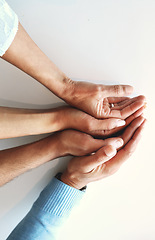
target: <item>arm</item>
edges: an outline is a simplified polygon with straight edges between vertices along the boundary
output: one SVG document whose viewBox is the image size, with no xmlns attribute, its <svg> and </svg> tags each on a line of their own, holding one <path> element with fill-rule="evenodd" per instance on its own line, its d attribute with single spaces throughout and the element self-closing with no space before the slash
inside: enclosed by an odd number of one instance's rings
<svg viewBox="0 0 155 240">
<path fill-rule="evenodd" d="M 30 37 L 24 29 L 20 23 L 19 22 L 18 30 L 14 39 L 10 47 L 9 48 L 2 57 L 5 60 L 9 62 L 17 67 L 50 89 L 53 93 L 60 97 L 64 96 L 66 91 L 68 91 L 69 84 L 67 84 L 67 78 L 63 72 L 43 53 Z"/>
<path fill-rule="evenodd" d="M 41 193 L 39 197 L 32 207 L 28 214 L 25 217 L 17 226 L 9 236 L 6 240 L 24 240 L 22 239 L 31 240 L 56 240 L 62 226 L 66 221 L 70 214 L 72 210 L 80 201 L 84 195 L 84 191 L 80 191 L 67 185 L 55 178 L 54 177 L 47 186 Z"/>
<path fill-rule="evenodd" d="M 35 79 L 48 88 L 55 94 L 71 105 L 84 111 L 96 118 L 103 118 L 113 117 L 118 118 L 125 119 L 123 113 L 122 115 L 123 108 L 127 108 L 131 104 L 131 100 L 121 96 L 126 96 L 132 93 L 133 89 L 131 86 L 125 85 L 119 85 L 109 86 L 98 84 L 93 84 L 85 82 L 79 82 L 73 81 L 69 78 L 46 56 L 33 41 L 23 28 L 20 23 L 18 24 L 18 19 L 16 15 L 9 7 L 4 0 L 1 0 L 1 4 L 8 7 L 1 8 L 0 20 L 2 20 L 3 24 L 6 25 L 6 29 L 9 29 L 9 33 L 14 33 L 12 34 L 5 34 L 4 28 L 0 26 L 0 31 L 2 38 L 0 36 L 0 56 L 5 60 L 16 66 L 20 69 L 28 74 Z M 111 103 L 114 104 L 114 108 L 111 108 Z M 7 14 L 9 8 L 9 22 L 8 19 L 8 15 Z"/>
<path fill-rule="evenodd" d="M 23 136 L 28 135 L 32 135 L 45 133 L 54 132 L 66 129 L 76 129 L 80 131 L 85 132 L 94 136 L 109 136 L 113 134 L 125 126 L 126 122 L 123 120 L 117 118 L 101 119 L 97 119 L 90 115 L 77 109 L 70 107 L 61 107 L 53 109 L 46 110 L 42 110 L 22 109 L 12 108 L 0 107 L 0 139 L 7 138 Z M 130 105 L 122 109 L 121 112 L 124 119 L 128 118 L 128 116 L 134 115 L 136 111 L 143 107 L 144 103 L 144 96 L 139 96 L 132 100 L 131 101 Z M 121 104 L 119 107 L 121 108 Z"/>
<path fill-rule="evenodd" d="M 98 135 L 111 134 L 116 131 L 118 127 L 125 125 L 125 121 L 119 119 L 115 119 L 99 120 L 79 110 L 69 107 L 61 107 L 53 109 L 47 110 L 42 110 L 22 109 L 14 108 L 0 107 L 0 139 L 30 135 L 34 135 L 38 134 L 54 132 L 66 129 L 70 129 L 70 128 L 79 130 L 88 133 L 92 135 Z"/>
<path fill-rule="evenodd" d="M 36 142 L 17 147 L 0 151 L 0 186 L 1 186 L 27 171 L 31 170 L 55 158 L 64 156 L 68 155 L 81 156 L 86 155 L 97 150 L 109 142 L 119 148 L 119 143 L 121 139 L 119 137 L 106 140 L 101 140 L 95 139 L 89 135 L 77 131 L 71 130 L 67 130 L 62 132 L 56 133 L 48 137 Z"/>
<path fill-rule="evenodd" d="M 56 239 L 57 235 L 60 231 L 63 223 L 65 222 L 69 215 L 72 209 L 76 204 L 83 197 L 83 192 L 78 189 L 80 189 L 90 182 L 98 180 L 111 175 L 118 170 L 121 165 L 131 154 L 135 149 L 140 138 L 141 132 L 144 125 L 144 118 L 140 117 L 135 119 L 131 125 L 124 133 L 124 140 L 125 146 L 117 152 L 116 147 L 108 144 L 100 149 L 94 154 L 89 156 L 83 157 L 79 157 L 73 158 L 69 164 L 67 169 L 61 176 L 61 181 L 54 179 L 49 183 L 47 187 L 43 190 L 39 197 L 29 212 L 24 219 L 20 222 L 7 239 L 8 240 L 12 240 L 16 239 L 18 240 L 27 239 L 31 240 L 32 239 L 39 240 L 43 239 L 45 240 Z"/>
<path fill-rule="evenodd" d="M 41 83 L 51 90 L 55 94 L 66 101 L 71 102 L 74 106 L 74 102 L 73 98 L 80 98 L 82 88 L 86 89 L 85 90 L 85 94 L 82 98 L 86 96 L 89 92 L 96 91 L 93 84 L 88 85 L 79 83 L 78 84 L 70 79 L 50 60 L 39 48 L 30 37 L 19 22 L 18 31 L 10 47 L 2 57 L 5 60 L 9 62 L 28 74 Z M 132 89 L 131 87 L 124 86 L 120 88 L 120 92 L 118 93 L 118 89 L 116 89 L 118 94 L 117 95 L 127 95 L 131 93 Z M 76 90 L 77 87 L 77 92 Z"/>
<path fill-rule="evenodd" d="M 23 173 L 39 166 L 44 163 L 64 154 L 58 147 L 59 146 L 58 141 L 58 139 L 55 134 L 46 138 L 36 142 L 22 146 L 17 147 L 0 151 L 0 186 L 4 185 L 5 184 L 13 179 Z"/>
<path fill-rule="evenodd" d="M 47 110 L 42 110 L 22 109 L 16 108 L 0 107 L 0 139 L 29 135 L 33 135 L 52 132 L 58 131 L 63 129 L 66 128 L 66 124 L 63 120 L 63 108 L 59 108 Z"/>
<path fill-rule="evenodd" d="M 122 137 L 125 143 L 129 140 L 129 136 L 126 140 L 125 136 L 127 135 L 125 130 L 125 135 L 121 135 L 117 137 L 113 138 L 109 138 L 104 140 L 100 139 L 95 139 L 91 136 L 82 132 L 73 130 L 64 130 L 66 131 L 59 132 L 37 142 L 14 148 L 0 151 L 0 185 L 2 185 L 23 173 L 40 165 L 46 162 L 55 158 L 67 155 L 81 156 L 89 154 L 96 151 L 100 148 L 108 144 L 115 146 L 116 148 L 120 147 L 121 142 L 120 141 Z M 132 129 L 136 130 L 137 125 L 135 123 L 135 119 L 139 119 L 143 111 L 143 107 L 142 107 L 127 119 L 126 122 L 127 126 L 133 126 Z M 94 119 L 95 122 L 93 122 L 92 117 L 86 114 L 88 117 L 88 123 L 94 126 L 96 121 L 96 127 L 101 127 L 101 133 L 107 134 L 108 129 L 107 132 L 102 130 L 102 120 Z M 83 129 L 88 129 L 92 134 L 92 129 L 90 128 L 86 128 L 86 118 L 83 118 L 84 113 L 78 110 L 82 114 L 81 121 Z M 73 120 L 74 125 L 78 125 L 75 114 L 75 118 Z M 111 133 L 112 129 L 108 132 Z M 120 129 L 121 131 L 121 127 L 116 129 Z M 132 135 L 132 131 L 130 131 Z M 66 119 L 66 117 L 63 118 Z"/>
</svg>

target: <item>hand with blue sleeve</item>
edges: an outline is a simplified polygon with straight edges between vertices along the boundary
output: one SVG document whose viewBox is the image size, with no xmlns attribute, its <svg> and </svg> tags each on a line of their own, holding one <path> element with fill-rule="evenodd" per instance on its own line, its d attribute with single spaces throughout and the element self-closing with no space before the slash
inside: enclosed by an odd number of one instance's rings
<svg viewBox="0 0 155 240">
<path fill-rule="evenodd" d="M 83 188 L 86 184 L 104 178 L 111 175 L 117 171 L 120 167 L 131 155 L 134 151 L 140 139 L 143 128 L 146 120 L 141 116 L 139 116 L 131 122 L 121 136 L 122 140 L 119 138 L 119 145 L 114 145 L 112 141 L 108 144 L 102 147 L 94 153 L 87 156 L 75 157 L 71 160 L 65 172 L 61 176 L 61 181 L 55 178 L 52 180 L 42 192 L 30 211 L 26 216 L 17 226 L 7 239 L 8 240 L 53 240 L 57 239 L 57 235 L 60 231 L 63 223 L 65 222 L 69 215 L 72 209 L 80 200 L 83 196 L 84 192 L 79 189 Z"/>
<path fill-rule="evenodd" d="M 89 183 L 95 181 L 102 179 L 111 175 L 115 173 L 120 167 L 134 152 L 141 137 L 141 134 L 145 124 L 146 120 L 141 115 L 134 119 L 124 131 L 120 136 L 122 140 L 122 146 L 118 150 L 112 145 L 107 144 L 101 148 L 93 154 L 87 156 L 75 157 L 71 160 L 65 172 L 62 174 L 61 179 L 63 182 L 75 188 L 80 189 Z"/>
</svg>

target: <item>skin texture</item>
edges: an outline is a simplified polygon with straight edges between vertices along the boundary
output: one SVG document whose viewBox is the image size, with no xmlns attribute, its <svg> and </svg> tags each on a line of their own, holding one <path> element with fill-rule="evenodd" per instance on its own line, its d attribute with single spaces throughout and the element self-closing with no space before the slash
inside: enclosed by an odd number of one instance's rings
<svg viewBox="0 0 155 240">
<path fill-rule="evenodd" d="M 80 189 L 86 185 L 90 182 L 96 181 L 102 179 L 111 175 L 118 171 L 120 167 L 134 152 L 141 137 L 142 131 L 144 127 L 146 121 L 141 115 L 139 117 L 132 121 L 120 137 L 123 139 L 124 143 L 123 147 L 120 147 L 118 151 L 113 145 L 109 144 L 99 149 L 95 154 L 83 157 L 76 157 L 71 160 L 65 172 L 62 174 L 61 179 L 63 182 L 75 188 Z"/>
<path fill-rule="evenodd" d="M 125 98 L 123 97 L 131 94 L 133 90 L 133 87 L 126 85 L 117 85 L 109 86 L 98 84 L 94 84 L 86 82 L 79 82 L 73 81 L 69 78 L 45 55 L 33 41 L 19 22 L 19 28 L 14 40 L 9 48 L 6 52 L 2 57 L 5 60 L 9 62 L 17 67 L 45 86 L 50 90 L 56 95 L 72 106 L 81 110 L 87 113 L 95 118 L 109 118 L 109 117 L 125 119 L 128 115 L 128 111 L 127 106 L 129 106 L 131 102 L 131 99 Z M 124 106 L 124 100 L 126 103 L 126 110 L 123 110 Z M 111 103 L 115 104 L 115 108 L 111 108 Z"/>
<path fill-rule="evenodd" d="M 72 107 L 61 107 L 53 109 L 45 110 L 22 109 L 12 108 L 0 107 L 0 139 L 30 135 L 54 132 L 66 129 L 75 129 L 89 134 L 93 136 L 109 136 L 115 133 L 120 129 L 124 128 L 126 121 L 116 118 L 101 119 L 97 119 L 86 113 L 82 111 Z M 144 106 L 145 100 L 145 96 L 139 96 L 132 99 L 127 99 L 120 103 L 116 104 L 119 105 L 114 108 L 119 108 L 122 114 L 122 118 L 126 120 L 130 116 L 136 112 L 139 109 Z"/>
<path fill-rule="evenodd" d="M 72 84 L 72 87 L 70 91 L 71 93 L 66 96 L 65 97 L 65 101 L 74 106 L 88 113 L 96 118 L 103 118 L 116 117 L 124 119 L 124 117 L 119 110 L 119 105 L 124 101 L 128 102 L 129 99 L 123 97 L 130 95 L 133 91 L 133 87 L 128 85 L 107 85 L 95 84 L 87 82 L 79 82 L 71 81 L 72 80 L 68 81 Z M 110 104 L 112 103 L 118 106 L 115 110 L 110 108 Z"/>
<path fill-rule="evenodd" d="M 119 108 L 122 113 L 122 117 L 125 121 L 126 122 L 124 126 L 118 127 L 117 128 L 115 124 L 119 121 L 115 118 L 101 119 L 97 119 L 79 110 L 73 108 L 69 109 L 69 113 L 65 112 L 65 114 L 64 119 L 68 119 L 68 117 L 73 120 L 71 121 L 66 120 L 69 125 L 68 128 L 72 128 L 81 131 L 85 132 L 93 136 L 100 136 L 105 137 L 110 136 L 124 128 L 131 121 L 130 119 L 133 119 L 136 112 L 140 110 L 142 112 L 144 108 L 145 101 L 145 97 L 143 96 L 139 96 L 130 100 L 129 106 L 127 102 L 123 103 L 122 102 L 122 106 L 117 103 L 119 105 L 115 108 Z M 130 116 L 131 118 L 129 119 Z M 80 118 L 80 123 L 79 121 Z"/>
<path fill-rule="evenodd" d="M 24 109 L 2 107 L 1 107 L 0 108 L 0 139 L 15 137 L 30 135 L 40 134 L 44 133 L 53 132 L 60 130 L 61 130 L 62 125 L 58 118 L 61 114 L 61 109 L 42 110 Z"/>
<path fill-rule="evenodd" d="M 90 181 L 94 181 L 99 179 L 108 175 L 104 170 L 109 168 L 108 173 L 113 165 L 120 166 L 117 162 L 121 163 L 129 156 L 128 152 L 132 152 L 138 141 L 142 126 L 136 129 L 135 135 L 130 136 L 126 145 L 116 153 L 116 140 L 106 139 L 106 147 L 102 140 L 95 140 L 90 136 L 86 136 L 86 133 L 96 137 L 103 137 L 112 136 L 119 132 L 123 131 L 124 127 L 127 127 L 124 133 L 129 129 L 130 131 L 131 121 L 135 122 L 134 118 L 141 114 L 143 110 L 145 102 L 145 96 L 139 96 L 133 99 L 125 97 L 132 93 L 133 87 L 126 85 L 118 85 L 110 86 L 85 82 L 79 82 L 73 81 L 64 74 L 37 46 L 19 23 L 19 29 L 11 45 L 2 58 L 14 65 L 48 88 L 55 94 L 73 107 L 66 107 L 59 109 L 43 111 L 8 109 L 0 109 L 1 126 L 0 134 L 0 138 L 5 138 L 59 131 L 65 129 L 75 129 L 80 131 L 80 133 L 74 132 L 62 133 L 57 133 L 56 140 L 54 135 L 38 142 L 8 150 L 4 150 L 0 152 L 0 157 L 1 185 L 7 182 L 26 171 L 38 166 L 43 163 L 59 156 L 63 156 L 67 154 L 81 156 L 93 152 L 97 152 L 91 156 L 73 158 L 66 171 L 62 176 L 63 179 L 66 183 L 78 188 L 86 184 Z M 57 145 L 58 141 L 61 146 L 62 152 L 57 152 Z M 78 163 L 81 167 L 78 172 L 74 167 Z M 119 119 L 125 120 L 124 125 L 120 127 L 120 123 Z M 111 152 L 112 156 L 107 156 L 107 151 Z M 80 141 L 80 139 L 89 139 L 89 141 L 85 140 Z M 81 151 L 80 142 L 83 143 Z M 119 161 L 116 157 L 119 156 Z"/>
<path fill-rule="evenodd" d="M 122 130 L 120 126 L 120 133 L 115 134 L 115 136 L 111 138 L 101 139 L 96 139 L 90 135 L 76 130 L 66 130 L 55 133 L 52 135 L 36 142 L 13 148 L 0 151 L 0 186 L 1 186 L 27 171 L 28 171 L 41 165 L 56 158 L 69 155 L 78 156 L 83 156 L 88 155 L 95 152 L 101 148 L 108 145 L 112 146 L 116 149 L 120 149 L 123 143 L 126 144 L 132 136 L 133 132 L 139 127 L 141 123 L 144 119 L 141 116 L 144 107 L 143 107 L 129 117 L 126 121 L 127 123 L 126 130 Z"/>
<path fill-rule="evenodd" d="M 73 130 L 67 130 L 65 131 L 56 133 L 48 137 L 36 142 L 17 147 L 0 151 L 0 186 L 1 186 L 27 171 L 28 171 L 56 158 L 68 155 L 81 156 L 89 154 L 92 152 L 96 151 L 103 146 L 107 144 L 112 144 L 117 148 L 122 145 L 122 139 L 118 137 L 110 139 L 104 140 L 95 139 L 89 135 L 84 133 Z"/>
</svg>

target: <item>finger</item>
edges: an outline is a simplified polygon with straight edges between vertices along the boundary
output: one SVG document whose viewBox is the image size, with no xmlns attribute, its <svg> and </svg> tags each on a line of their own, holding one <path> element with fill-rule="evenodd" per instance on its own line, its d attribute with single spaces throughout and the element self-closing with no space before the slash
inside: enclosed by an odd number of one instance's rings
<svg viewBox="0 0 155 240">
<path fill-rule="evenodd" d="M 129 99 L 122 102 L 119 102 L 115 104 L 114 105 L 111 109 L 114 110 L 121 110 L 125 108 L 133 103 L 137 101 L 141 101 L 146 102 L 146 100 L 145 96 L 141 95 L 139 96 L 138 96 L 134 98 Z"/>
<path fill-rule="evenodd" d="M 141 116 L 145 108 L 144 106 L 139 109 L 129 117 L 124 121 L 126 121 L 126 125 L 124 126 L 117 127 L 110 130 L 105 130 L 103 131 L 99 130 L 95 132 L 94 133 L 93 135 L 97 137 L 104 137 L 102 136 L 106 137 L 111 136 L 117 133 L 120 134 L 120 133 L 124 128 L 125 127 L 126 127 L 134 120 L 140 116 Z M 123 135 L 119 136 L 122 137 L 122 136 Z"/>
<path fill-rule="evenodd" d="M 100 165 L 104 163 L 116 155 L 117 151 L 116 152 L 116 148 L 111 145 L 107 145 L 105 146 L 100 149 L 94 154 L 87 157 L 83 157 L 83 159 L 80 159 L 80 163 L 79 161 L 80 166 L 79 166 L 84 173 L 87 173 L 91 171 Z"/>
<path fill-rule="evenodd" d="M 81 140 L 82 149 L 81 154 L 77 153 L 79 154 L 72 154 L 76 156 L 79 155 L 77 156 L 82 156 L 90 154 L 94 154 L 97 151 L 102 147 L 108 145 L 112 145 L 117 149 L 123 146 L 124 143 L 122 138 L 119 137 L 111 138 L 103 140 L 99 139 L 95 139 L 89 135 L 90 138 L 88 140 L 88 134 L 86 140 L 87 141 L 85 141 L 84 137 L 85 139 L 84 134 Z M 78 149 L 78 146 L 77 147 Z M 80 147 L 81 149 L 81 146 Z"/>
<path fill-rule="evenodd" d="M 113 118 L 109 119 L 101 120 L 94 119 L 94 121 L 89 122 L 89 127 L 85 131 L 93 136 L 107 136 L 107 133 L 112 129 L 116 129 L 116 128 L 121 126 L 125 126 L 126 122 L 124 120 Z"/>
<path fill-rule="evenodd" d="M 121 110 L 111 110 L 110 115 L 109 113 L 109 117 L 114 117 L 122 119 L 125 119 L 131 115 L 139 109 L 144 106 L 144 102 L 142 101 L 137 101 L 130 104 L 130 105 L 126 107 Z"/>
<path fill-rule="evenodd" d="M 140 126 L 138 129 L 137 127 L 137 129 L 132 137 L 122 150 L 124 150 L 128 156 L 128 157 L 132 155 L 132 154 L 135 150 L 137 146 L 139 141 L 140 141 L 142 134 L 142 132 L 146 123 L 146 119 L 144 119 L 144 120 Z"/>
<path fill-rule="evenodd" d="M 142 107 L 125 120 L 126 122 L 125 128 L 126 127 L 135 119 L 142 115 L 143 112 L 145 107 Z M 111 130 L 104 131 L 104 137 L 110 136 L 115 134 L 118 133 L 124 129 L 124 126 L 120 127 L 118 127 Z"/>
<path fill-rule="evenodd" d="M 124 143 L 123 139 L 119 137 L 114 137 L 116 138 L 108 138 L 104 140 L 103 139 L 103 143 L 102 147 L 107 145 L 111 145 L 117 149 L 122 146 L 124 145 Z"/>
<path fill-rule="evenodd" d="M 145 108 L 145 106 L 142 107 L 130 116 L 126 119 L 126 126 L 127 126 L 135 119 L 142 115 Z"/>
<path fill-rule="evenodd" d="M 119 97 L 126 96 L 130 95 L 133 91 L 133 87 L 129 85 L 108 85 L 104 86 L 105 88 L 104 97 Z"/>
<path fill-rule="evenodd" d="M 144 125 L 146 121 L 144 121 L 141 125 L 136 131 L 131 139 L 124 148 L 119 151 L 118 151 L 117 155 L 110 160 L 105 163 L 104 162 L 103 174 L 107 176 L 106 177 L 115 173 L 126 160 L 132 155 L 135 150 L 137 146 L 139 141 L 140 141 L 142 133 L 144 126 Z"/>
<path fill-rule="evenodd" d="M 112 118 L 111 119 L 99 120 L 95 119 L 94 122 L 91 123 L 92 126 L 90 128 L 90 133 L 95 136 L 100 135 L 102 135 L 103 136 L 106 131 L 106 130 L 110 130 L 116 128 L 116 127 L 125 126 L 126 122 L 124 120 Z"/>
<path fill-rule="evenodd" d="M 131 99 L 132 98 L 126 97 L 108 97 L 108 102 L 111 103 L 119 103 L 127 101 Z"/>
<path fill-rule="evenodd" d="M 100 148 L 107 145 L 111 145 L 117 149 L 118 149 L 124 145 L 124 143 L 123 139 L 119 137 L 114 137 L 116 138 L 108 138 L 104 140 L 95 139 L 94 142 L 93 147 L 94 148 L 90 150 L 92 150 L 91 153 L 89 151 L 90 156 L 91 155 L 95 154 L 96 151 L 100 149 L 98 148 Z"/>
<path fill-rule="evenodd" d="M 141 125 L 144 121 L 145 119 L 141 116 L 137 118 L 132 122 L 131 123 L 130 125 L 129 125 L 121 136 L 122 140 L 123 138 L 124 144 L 124 145 L 127 144 L 128 141 L 130 140 L 134 133 Z"/>
<path fill-rule="evenodd" d="M 106 145 L 110 145 L 114 147 L 113 148 L 117 149 L 121 147 L 124 143 L 122 138 L 118 137 L 114 138 L 110 138 L 105 140 L 98 140 L 94 139 L 94 151 L 92 151 L 92 153 L 88 156 L 93 155 L 94 155 L 96 151 L 97 151 L 102 148 L 108 146 Z M 74 163 L 74 169 L 82 169 L 83 172 L 84 163 L 87 164 L 87 161 L 91 161 L 89 159 L 85 159 L 84 161 L 84 157 L 75 157 L 74 159 L 73 157 Z"/>
</svg>

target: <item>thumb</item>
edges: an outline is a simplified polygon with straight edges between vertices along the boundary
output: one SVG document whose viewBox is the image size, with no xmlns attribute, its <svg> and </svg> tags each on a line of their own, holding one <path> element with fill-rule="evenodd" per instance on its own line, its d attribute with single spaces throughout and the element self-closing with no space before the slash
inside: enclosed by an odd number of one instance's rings
<svg viewBox="0 0 155 240">
<path fill-rule="evenodd" d="M 83 168 L 84 172 L 89 172 L 93 170 L 95 168 L 109 160 L 115 156 L 117 152 L 116 147 L 115 147 L 111 145 L 107 145 L 105 146 L 100 149 L 95 153 L 94 154 L 87 157 L 84 157 L 83 160 L 84 160 L 83 163 Z"/>
<path fill-rule="evenodd" d="M 129 85 L 105 85 L 105 97 L 120 97 L 130 95 L 133 91 L 133 87 Z"/>
<path fill-rule="evenodd" d="M 109 130 L 113 129 L 117 127 L 125 126 L 126 122 L 126 121 L 121 119 L 115 118 L 108 118 L 110 119 L 98 120 L 97 119 L 97 124 L 95 126 L 96 129 L 95 128 L 96 133 L 98 131 Z M 99 130 L 96 130 L 97 128 Z"/>
</svg>

